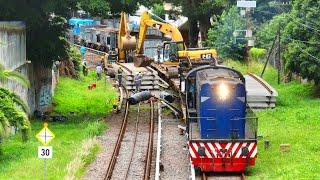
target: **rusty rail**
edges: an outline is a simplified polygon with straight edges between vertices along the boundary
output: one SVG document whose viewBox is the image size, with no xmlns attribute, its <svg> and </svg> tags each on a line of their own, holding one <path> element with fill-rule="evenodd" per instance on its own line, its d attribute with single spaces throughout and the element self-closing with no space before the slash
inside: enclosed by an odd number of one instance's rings
<svg viewBox="0 0 320 180">
<path fill-rule="evenodd" d="M 126 104 L 124 117 L 122 122 L 121 129 L 118 136 L 115 147 L 112 154 L 110 162 L 108 166 L 107 171 L 105 175 L 104 179 L 107 180 L 111 179 L 113 172 L 119 153 L 121 147 L 121 143 L 124 136 L 128 120 L 129 106 L 130 106 L 128 101 L 127 100 Z M 128 96 L 128 91 L 127 94 Z"/>
<path fill-rule="evenodd" d="M 117 62 L 116 64 L 120 66 L 131 74 L 133 73 L 132 70 L 131 70 L 127 67 Z"/>
<path fill-rule="evenodd" d="M 265 87 L 268 92 L 272 95 L 274 93 L 271 88 L 267 85 L 259 78 L 255 75 L 251 73 L 248 74 L 248 75 L 255 79 L 257 81 L 264 87 Z"/>
<path fill-rule="evenodd" d="M 139 102 L 138 107 L 138 111 L 135 124 L 135 134 L 133 147 L 131 153 L 129 164 L 128 169 L 127 167 L 125 179 L 127 179 L 131 165 L 133 158 L 133 157 L 135 150 L 137 139 L 138 133 L 139 129 L 138 131 L 139 122 L 140 110 L 140 105 L 141 105 Z"/>
<path fill-rule="evenodd" d="M 148 145 L 146 158 L 144 171 L 144 175 L 143 179 L 145 180 L 149 180 L 150 178 L 150 173 L 152 161 L 153 143 L 154 125 L 154 104 L 153 100 L 150 100 L 150 123 Z"/>
</svg>

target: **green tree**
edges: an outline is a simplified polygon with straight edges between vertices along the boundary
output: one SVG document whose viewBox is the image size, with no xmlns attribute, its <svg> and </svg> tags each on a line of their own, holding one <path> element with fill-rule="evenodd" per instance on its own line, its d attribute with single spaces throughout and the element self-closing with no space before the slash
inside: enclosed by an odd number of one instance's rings
<svg viewBox="0 0 320 180">
<path fill-rule="evenodd" d="M 153 5 L 152 9 L 152 13 L 164 19 L 165 12 L 163 3 L 159 3 L 159 4 L 157 3 Z"/>
<path fill-rule="evenodd" d="M 258 25 L 258 26 L 270 20 L 275 16 L 280 14 L 289 12 L 291 9 L 291 4 L 282 4 L 282 2 L 278 0 L 257 0 L 257 5 L 252 15 L 256 25 Z"/>
<path fill-rule="evenodd" d="M 222 14 L 220 18 L 220 19 L 215 21 L 212 28 L 210 29 L 209 30 L 208 35 L 208 39 L 207 43 L 212 47 L 218 50 L 220 56 L 225 57 L 237 59 L 244 59 L 245 51 L 246 40 L 237 38 L 234 35 L 235 30 L 244 29 L 245 29 L 246 24 L 244 19 L 240 17 L 238 8 L 234 6 L 228 10 L 225 10 Z"/>
<path fill-rule="evenodd" d="M 297 0 L 293 2 L 293 9 L 289 16 L 288 22 L 285 26 L 284 31 L 284 36 L 283 38 L 287 47 L 286 52 L 285 50 L 284 55 L 286 62 L 286 67 L 293 72 L 300 74 L 303 78 L 307 78 L 309 80 L 313 80 L 318 87 L 320 84 L 320 53 L 319 49 L 320 47 L 320 31 L 318 27 L 320 27 L 320 21 L 318 17 L 320 16 L 320 4 L 319 0 L 315 1 L 313 0 Z"/>
<path fill-rule="evenodd" d="M 89 12 L 91 16 L 98 16 L 104 18 L 108 17 L 110 10 L 110 6 L 107 0 L 80 0 L 80 6 L 84 11 Z"/>
<path fill-rule="evenodd" d="M 14 0 L 0 0 L 0 20 L 21 20 L 26 22 L 27 50 L 27 59 L 31 60 L 34 64 L 36 63 L 51 67 L 54 61 L 58 61 L 62 58 L 67 57 L 67 49 L 68 44 L 64 37 L 66 34 L 67 27 L 66 19 L 70 17 L 72 9 L 76 9 L 76 7 L 78 0 L 32 0 L 28 1 Z"/>
<path fill-rule="evenodd" d="M 289 15 L 286 13 L 282 13 L 282 14 L 275 16 L 269 21 L 266 22 L 260 25 L 257 29 L 257 31 L 255 35 L 256 41 L 256 45 L 257 47 L 261 47 L 267 49 L 271 46 L 278 32 L 279 28 L 279 26 L 281 26 L 280 29 L 281 28 L 286 25 Z"/>
<path fill-rule="evenodd" d="M 182 10 L 181 14 L 187 17 L 188 17 L 189 23 L 190 24 L 189 31 L 190 42 L 189 43 L 190 46 L 193 47 L 197 46 L 199 32 L 200 32 L 203 40 L 206 41 L 208 37 L 208 31 L 211 26 L 211 24 L 210 19 L 213 17 L 218 18 L 221 14 L 225 8 L 229 7 L 232 1 L 230 0 L 196 0 L 198 1 L 192 0 L 172 0 L 168 2 L 172 2 L 177 6 L 181 6 Z M 199 28 L 198 25 L 198 21 L 199 23 Z"/>
</svg>

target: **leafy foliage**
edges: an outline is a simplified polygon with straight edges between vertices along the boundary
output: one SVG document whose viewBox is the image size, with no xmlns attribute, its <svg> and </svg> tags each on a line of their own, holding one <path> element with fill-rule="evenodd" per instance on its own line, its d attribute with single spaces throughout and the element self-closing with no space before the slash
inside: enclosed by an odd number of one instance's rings
<svg viewBox="0 0 320 180">
<path fill-rule="evenodd" d="M 228 10 L 224 11 L 221 16 L 219 20 L 215 21 L 212 28 L 209 29 L 208 36 L 208 41 L 207 43 L 212 47 L 217 49 L 219 53 L 222 57 L 227 57 L 237 59 L 243 59 L 243 58 L 245 54 L 245 45 L 246 41 L 242 39 L 236 39 L 233 35 L 235 30 L 240 29 L 244 29 L 246 24 L 245 23 L 244 19 L 240 17 L 238 9 L 234 6 Z"/>
<path fill-rule="evenodd" d="M 31 60 L 31 61 L 40 63 L 48 67 L 52 67 L 52 62 L 57 61 L 64 57 L 67 57 L 67 41 L 63 38 L 67 29 L 66 18 L 68 18 L 71 10 L 76 8 L 77 0 L 33 0 L 29 1 L 13 0 L 0 0 L 0 20 L 21 20 L 26 22 L 27 50 L 27 59 Z"/>
<path fill-rule="evenodd" d="M 259 48 L 260 47 L 267 49 L 271 46 L 274 39 L 277 34 L 278 29 L 286 25 L 287 21 L 288 23 L 289 14 L 285 13 L 278 15 L 273 17 L 273 19 L 269 21 L 268 21 L 260 26 L 258 28 L 257 32 L 255 36 L 257 40 L 256 39 L 256 44 Z"/>
<path fill-rule="evenodd" d="M 181 14 L 187 17 L 188 17 L 190 26 L 189 29 L 190 42 L 189 43 L 191 47 L 193 47 L 197 46 L 199 32 L 200 32 L 202 37 L 203 41 L 206 41 L 208 37 L 207 32 L 208 34 L 208 31 L 211 26 L 210 18 L 213 17 L 219 17 L 225 8 L 229 7 L 231 3 L 234 3 L 230 0 L 199 0 L 195 1 L 185 0 L 171 0 L 165 2 L 171 2 L 175 4 L 177 6 L 181 6 Z M 199 29 L 198 26 L 198 22 L 199 24 Z"/>
<path fill-rule="evenodd" d="M 303 78 L 307 78 L 309 80 L 314 80 L 316 85 L 320 85 L 320 50 L 319 52 L 320 44 L 320 31 L 316 28 L 320 26 L 320 22 L 318 18 L 320 15 L 320 4 L 318 1 L 308 0 L 296 0 L 293 4 L 293 9 L 289 16 L 288 22 L 285 27 L 284 32 L 285 37 L 284 40 L 287 45 L 287 48 L 284 54 L 287 64 L 286 63 L 287 68 L 293 72 L 300 74 Z"/>
<path fill-rule="evenodd" d="M 289 12 L 291 8 L 291 5 L 289 4 L 285 5 L 281 4 L 281 1 L 269 0 L 257 0 L 257 6 L 254 11 L 252 15 L 252 16 L 254 20 L 257 25 L 260 25 L 271 20 L 275 16 L 280 14 Z"/>
<path fill-rule="evenodd" d="M 82 56 L 78 48 L 77 48 L 73 46 L 72 45 L 69 49 L 69 56 L 74 65 L 75 72 L 76 71 L 79 75 L 80 69 L 82 67 L 80 67 Z"/>
<path fill-rule="evenodd" d="M 104 0 L 80 0 L 80 5 L 83 10 L 90 13 L 91 16 L 98 16 L 104 18 L 108 17 L 110 9 L 110 5 L 109 5 L 108 1 Z"/>
<path fill-rule="evenodd" d="M 25 76 L 18 72 L 14 70 L 9 70 L 5 69 L 5 68 L 1 63 L 0 66 L 0 81 L 6 81 L 10 79 L 11 80 L 17 81 L 18 82 L 25 87 L 29 87 L 30 86 L 30 82 L 29 81 Z"/>
<path fill-rule="evenodd" d="M 3 136 L 4 136 L 7 131 L 6 130 L 6 125 L 10 124 L 11 125 L 21 129 L 23 139 L 25 142 L 28 138 L 28 131 L 30 128 L 30 123 L 27 117 L 25 112 L 19 109 L 18 109 L 16 105 L 20 105 L 22 107 L 27 105 L 23 104 L 19 104 L 15 103 L 18 102 L 22 103 L 23 101 L 19 99 L 17 102 L 17 97 L 13 92 L 12 94 L 9 90 L 2 88 L 0 88 L 0 107 L 2 114 L 0 114 L 1 123 L 3 131 L 4 132 L 0 133 L 0 137 L 2 133 Z"/>
<path fill-rule="evenodd" d="M 4 88 L 0 87 L 0 144 L 3 138 L 5 138 L 8 132 L 8 128 L 9 124 L 21 129 L 22 133 L 23 140 L 28 140 L 28 132 L 30 124 L 26 115 L 29 111 L 28 105 L 16 94 Z M 0 80 L 2 81 L 13 80 L 21 84 L 26 87 L 30 87 L 30 82 L 25 76 L 18 72 L 13 70 L 8 70 L 0 63 Z"/>
<path fill-rule="evenodd" d="M 164 18 L 165 13 L 164 6 L 163 4 L 154 4 L 152 10 L 153 13 L 158 16 L 162 18 Z"/>
<path fill-rule="evenodd" d="M 262 59 L 261 58 L 266 54 L 266 49 L 258 48 L 251 48 L 249 52 L 249 55 L 250 59 L 257 61 Z"/>
</svg>

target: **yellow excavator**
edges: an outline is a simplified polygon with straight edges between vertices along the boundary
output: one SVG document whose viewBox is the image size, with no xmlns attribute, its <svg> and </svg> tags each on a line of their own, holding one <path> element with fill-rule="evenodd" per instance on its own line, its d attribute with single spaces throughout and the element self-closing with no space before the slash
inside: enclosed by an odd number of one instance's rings
<svg viewBox="0 0 320 180">
<path fill-rule="evenodd" d="M 166 65 L 173 67 L 178 67 L 182 65 L 190 67 L 199 64 L 206 64 L 215 63 L 217 58 L 217 53 L 215 49 L 203 48 L 187 48 L 183 40 L 183 38 L 179 30 L 174 26 L 168 23 L 159 17 L 153 14 L 148 12 L 144 12 L 141 16 L 140 21 L 140 25 L 138 42 L 135 43 L 136 39 L 130 35 L 127 27 L 127 23 L 125 17 L 125 13 L 122 12 L 119 30 L 119 38 L 118 42 L 119 52 L 119 59 L 123 59 L 125 57 L 125 53 L 121 54 L 121 53 L 129 50 L 132 50 L 136 43 L 135 53 L 133 56 L 133 61 L 136 67 L 140 67 L 149 66 L 153 59 L 146 57 L 143 53 L 143 47 L 147 31 L 151 27 L 159 29 L 159 31 L 166 35 L 171 37 L 171 41 L 164 42 L 162 47 L 163 51 L 162 57 L 161 64 Z"/>
<path fill-rule="evenodd" d="M 126 14 L 123 12 L 121 12 L 120 25 L 119 24 L 118 39 L 118 61 L 121 62 L 127 62 L 127 54 L 130 51 L 134 50 L 136 46 L 136 39 L 135 37 L 130 35 L 130 32 L 128 27 L 128 23 L 126 18 Z"/>
</svg>

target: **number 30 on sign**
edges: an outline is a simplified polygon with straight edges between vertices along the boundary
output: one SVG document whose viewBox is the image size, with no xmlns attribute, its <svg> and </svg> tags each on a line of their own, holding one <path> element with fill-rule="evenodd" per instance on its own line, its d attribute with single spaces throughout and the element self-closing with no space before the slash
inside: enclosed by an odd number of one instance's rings
<svg viewBox="0 0 320 180">
<path fill-rule="evenodd" d="M 38 146 L 38 158 L 51 159 L 52 157 L 53 151 L 52 146 Z"/>
</svg>

